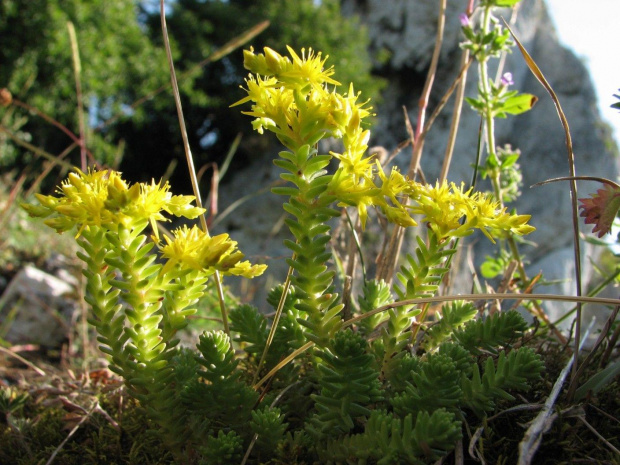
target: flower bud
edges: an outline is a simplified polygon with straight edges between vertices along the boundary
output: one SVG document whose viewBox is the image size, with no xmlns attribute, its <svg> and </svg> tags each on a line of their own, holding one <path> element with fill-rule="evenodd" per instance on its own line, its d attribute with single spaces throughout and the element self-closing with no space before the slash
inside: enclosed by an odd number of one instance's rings
<svg viewBox="0 0 620 465">
<path fill-rule="evenodd" d="M 459 20 L 462 27 L 471 27 L 471 23 L 469 18 L 467 14 L 465 13 L 461 13 L 459 16 Z"/>
</svg>

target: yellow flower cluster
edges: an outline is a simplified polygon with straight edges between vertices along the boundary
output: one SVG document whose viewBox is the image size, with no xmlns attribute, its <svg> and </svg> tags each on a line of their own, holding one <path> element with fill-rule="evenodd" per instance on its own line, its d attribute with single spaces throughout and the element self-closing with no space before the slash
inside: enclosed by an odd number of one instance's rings
<svg viewBox="0 0 620 465">
<path fill-rule="evenodd" d="M 451 237 L 463 237 L 471 234 L 475 229 L 479 229 L 488 239 L 495 243 L 494 238 L 502 237 L 505 233 L 509 232 L 519 235 L 524 235 L 533 232 L 535 228 L 527 224 L 531 215 L 519 215 L 507 213 L 505 207 L 488 195 L 478 192 L 474 192 L 470 189 L 465 191 L 464 186 L 446 182 L 433 186 L 411 182 L 405 191 L 412 199 L 412 205 L 408 207 L 412 214 L 418 214 L 423 216 L 422 221 L 426 222 L 440 240 Z"/>
<path fill-rule="evenodd" d="M 194 196 L 171 195 L 169 183 L 134 184 L 130 186 L 123 180 L 118 172 L 109 170 L 90 170 L 86 174 L 77 169 L 61 185 L 58 196 L 37 195 L 40 205 L 23 204 L 24 208 L 33 216 L 48 218 L 45 223 L 60 233 L 70 230 L 77 225 L 79 236 L 84 229 L 90 227 L 98 227 L 117 232 L 119 224 L 130 230 L 139 225 L 144 225 L 145 220 L 151 223 L 157 242 L 159 238 L 156 221 L 170 221 L 162 213 L 194 219 L 206 210 L 192 205 Z M 251 278 L 260 275 L 266 269 L 266 265 L 251 265 L 248 261 L 240 262 L 244 255 L 236 249 L 237 243 L 229 239 L 227 234 L 211 237 L 194 226 L 191 230 L 185 227 L 174 232 L 174 241 L 165 236 L 167 244 L 162 247 L 162 253 L 168 260 L 167 270 L 178 263 L 187 268 L 201 271 L 211 274 L 217 270 L 226 274 L 239 275 Z"/>
<path fill-rule="evenodd" d="M 86 174 L 77 169 L 75 173 L 70 173 L 67 180 L 62 183 L 58 191 L 59 197 L 36 194 L 40 206 L 25 204 L 24 208 L 33 216 L 42 217 L 51 217 L 44 223 L 61 233 L 78 226 L 78 236 L 85 227 L 96 226 L 108 229 L 116 229 L 120 224 L 129 228 L 146 220 L 150 222 L 157 237 L 156 221 L 169 221 L 161 212 L 193 219 L 203 213 L 204 209 L 192 205 L 194 196 L 172 195 L 169 191 L 169 183 L 134 184 L 130 186 L 122 179 L 120 173 L 110 170 L 89 170 Z"/>
<path fill-rule="evenodd" d="M 172 232 L 175 238 L 164 237 L 167 244 L 161 247 L 162 256 L 168 260 L 164 268 L 164 272 L 178 264 L 183 268 L 196 270 L 211 274 L 217 271 L 226 274 L 252 278 L 261 275 L 267 267 L 266 265 L 251 265 L 249 261 L 240 262 L 245 255 L 237 249 L 237 242 L 230 239 L 228 234 L 223 234 L 211 237 L 196 226 L 190 228 L 184 226 Z"/>
<path fill-rule="evenodd" d="M 481 193 L 465 192 L 462 187 L 446 183 L 432 187 L 420 184 L 406 178 L 395 168 L 387 175 L 379 163 L 366 155 L 370 132 L 363 128 L 363 120 L 371 114 L 366 102 L 358 103 L 359 94 L 355 94 L 352 84 L 345 96 L 329 90 L 328 85 L 340 85 L 332 79 L 333 68 L 324 69 L 325 59 L 311 51 L 299 57 L 289 46 L 290 59 L 266 47 L 263 54 L 255 54 L 253 50 L 245 51 L 244 66 L 253 73 L 246 81 L 248 96 L 234 104 L 253 102 L 252 110 L 243 113 L 255 117 L 253 126 L 260 134 L 266 129 L 275 133 L 283 144 L 294 152 L 304 145 L 315 145 L 322 137 L 330 136 L 342 139 L 344 148 L 342 153 L 330 153 L 340 162 L 328 185 L 327 193 L 337 198 L 341 205 L 355 206 L 358 210 L 363 228 L 366 224 L 368 207 L 374 206 L 380 209 L 391 222 L 405 227 L 417 225 L 412 215 L 421 215 L 440 238 L 467 236 L 479 228 L 491 241 L 508 231 L 519 235 L 531 233 L 535 228 L 526 224 L 530 217 L 526 215 L 511 215 L 497 202 Z M 410 198 L 414 205 L 406 205 L 404 198 Z"/>
<path fill-rule="evenodd" d="M 365 226 L 368 206 L 380 207 L 390 219 L 404 226 L 416 225 L 394 193 L 396 171 L 388 178 L 383 173 L 382 168 L 366 155 L 370 131 L 363 128 L 364 119 L 371 115 L 370 108 L 365 107 L 367 102 L 358 102 L 359 94 L 355 92 L 352 83 L 344 95 L 328 89 L 328 85 L 339 86 L 338 82 L 332 79 L 333 68 L 324 69 L 325 59 L 311 51 L 299 57 L 289 46 L 290 59 L 266 47 L 263 54 L 255 54 L 253 50 L 245 51 L 244 66 L 253 73 L 246 81 L 248 96 L 234 104 L 253 102 L 252 111 L 243 113 L 255 117 L 253 126 L 261 134 L 266 129 L 275 133 L 283 144 L 294 152 L 304 145 L 314 145 L 323 137 L 330 136 L 343 140 L 343 153 L 330 153 L 341 162 L 329 185 L 328 192 L 338 198 L 342 204 L 357 206 L 361 220 Z M 379 172 L 384 185 L 377 188 L 375 170 Z"/>
<path fill-rule="evenodd" d="M 274 132 L 285 146 L 294 151 L 303 145 L 315 145 L 322 137 L 331 136 L 341 139 L 346 134 L 353 140 L 361 136 L 355 134 L 361 120 L 370 114 L 369 109 L 363 108 L 365 103 L 357 104 L 358 96 L 351 85 L 348 93 L 344 96 L 328 89 L 328 85 L 339 86 L 338 82 L 332 79 L 333 68 L 323 69 L 325 61 L 320 53 L 316 54 L 311 50 L 306 54 L 303 50 L 301 58 L 289 47 L 290 58 L 282 56 L 266 46 L 263 54 L 255 54 L 252 50 L 244 51 L 245 57 L 244 64 L 252 73 L 246 81 L 248 96 L 233 104 L 234 106 L 253 101 L 252 111 L 242 113 L 255 117 L 253 126 L 260 134 L 266 129 Z"/>
</svg>

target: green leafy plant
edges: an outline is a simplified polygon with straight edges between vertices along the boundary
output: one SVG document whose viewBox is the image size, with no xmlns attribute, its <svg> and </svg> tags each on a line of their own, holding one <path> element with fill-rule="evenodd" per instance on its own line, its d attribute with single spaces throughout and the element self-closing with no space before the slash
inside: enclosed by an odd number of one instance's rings
<svg viewBox="0 0 620 465">
<path fill-rule="evenodd" d="M 247 96 L 236 104 L 251 103 L 250 115 L 257 132 L 272 131 L 286 148 L 275 161 L 287 183 L 272 190 L 286 199 L 283 205 L 291 239 L 284 242 L 291 252 L 288 277 L 267 298 L 276 311 L 269 319 L 251 305 L 239 305 L 230 312 L 232 335 L 220 330 L 203 332 L 194 351 L 179 348 L 177 333 L 186 326 L 206 288 L 207 279 L 216 273 L 251 278 L 261 275 L 266 266 L 249 264 L 228 234 L 213 236 L 194 226 L 184 226 L 161 238 L 157 223 L 171 215 L 192 219 L 203 213 L 190 196 L 171 195 L 168 183 L 128 184 L 113 170 L 77 171 L 69 175 L 55 196 L 38 195 L 39 205 L 24 205 L 31 215 L 46 218 L 46 224 L 60 232 L 75 231 L 87 281 L 87 301 L 92 307 L 91 323 L 112 370 L 123 378 L 128 393 L 137 399 L 157 426 L 160 437 L 182 463 L 229 463 L 244 459 L 263 460 L 270 451 L 285 461 L 293 457 L 330 462 L 375 460 L 379 463 L 428 463 L 448 453 L 462 434 L 462 418 L 470 411 L 483 418 L 501 400 L 513 399 L 508 390 L 525 390 L 543 368 L 537 354 L 526 348 L 512 349 L 528 328 L 517 312 L 483 316 L 463 301 L 442 308 L 443 318 L 422 333 L 420 346 L 412 325 L 426 322 L 427 309 L 410 300 L 435 297 L 450 266 L 458 239 L 480 230 L 491 242 L 508 234 L 524 235 L 534 230 L 527 215 L 509 214 L 497 199 L 453 183 L 423 184 L 385 167 L 366 154 L 370 132 L 365 126 L 371 110 L 350 85 L 344 95 L 321 54 L 308 50 L 299 54 L 289 48 L 289 58 L 266 47 L 263 52 L 245 51 Z M 418 237 L 416 252 L 406 259 L 395 284 L 364 279 L 353 320 L 343 321 L 344 302 L 337 289 L 330 245 L 333 219 L 349 206 L 356 209 L 361 228 L 366 226 L 372 206 L 392 224 L 410 228 L 422 222 L 428 226 L 427 240 Z M 341 140 L 341 153 L 320 154 L 317 143 L 328 136 Z"/>
</svg>

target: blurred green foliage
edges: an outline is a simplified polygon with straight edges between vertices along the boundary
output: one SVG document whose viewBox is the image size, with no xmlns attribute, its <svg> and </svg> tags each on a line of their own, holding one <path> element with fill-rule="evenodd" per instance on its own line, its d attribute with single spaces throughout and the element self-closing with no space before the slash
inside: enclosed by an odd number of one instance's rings
<svg viewBox="0 0 620 465">
<path fill-rule="evenodd" d="M 81 65 L 81 79 L 87 116 L 90 121 L 96 123 L 121 110 L 123 105 L 136 99 L 167 81 L 165 54 L 153 45 L 138 22 L 134 3 L 118 0 L 30 0 L 26 2 L 15 0 L 1 0 L 0 8 L 0 87 L 6 87 L 16 99 L 38 109 L 78 134 L 77 101 L 72 54 L 67 22 L 72 21 L 76 29 Z M 28 141 L 52 154 L 60 154 L 72 141 L 57 128 L 23 109 L 14 105 L 0 110 L 1 124 Z M 89 145 L 100 162 L 111 162 L 119 140 L 115 131 L 110 127 L 96 134 L 88 134 Z M 20 168 L 31 163 L 33 155 L 17 148 L 3 137 L 0 141 L 0 166 L 4 168 Z M 75 163 L 78 159 L 76 150 L 69 159 Z"/>
<path fill-rule="evenodd" d="M 86 144 L 99 162 L 113 164 L 122 158 L 121 169 L 128 178 L 138 181 L 162 176 L 174 158 L 183 165 L 185 158 L 172 95 L 166 90 L 133 109 L 130 105 L 169 83 L 168 67 L 163 47 L 158 1 L 88 0 L 0 0 L 0 87 L 6 87 L 16 99 L 40 110 L 78 134 L 78 115 L 74 73 L 67 21 L 75 24 L 82 68 L 81 78 L 88 129 Z M 264 20 L 269 20 L 271 26 L 243 48 L 269 46 L 275 49 L 311 47 L 331 56 L 328 63 L 339 67 L 338 79 L 345 85 L 354 80 L 365 98 L 376 99 L 383 82 L 370 74 L 372 61 L 367 51 L 367 33 L 355 18 L 342 18 L 338 0 L 178 0 L 166 2 L 168 27 L 177 72 L 180 76 L 235 37 Z M 241 49 L 182 78 L 180 86 L 190 141 L 197 166 L 222 160 L 238 132 L 247 133 L 232 165 L 241 166 L 265 152 L 269 144 L 251 134 L 241 115 L 228 109 L 228 105 L 242 96 L 241 86 L 248 72 L 242 68 Z M 34 155 L 7 137 L 6 131 L 54 155 L 62 153 L 72 142 L 67 135 L 21 106 L 14 104 L 0 109 L 0 170 L 30 170 L 32 179 L 41 169 Z M 189 191 L 185 170 L 180 167 L 173 176 L 173 184 Z M 75 147 L 66 160 L 79 164 L 79 149 Z M 118 114 L 123 115 L 109 124 L 104 122 Z"/>
</svg>

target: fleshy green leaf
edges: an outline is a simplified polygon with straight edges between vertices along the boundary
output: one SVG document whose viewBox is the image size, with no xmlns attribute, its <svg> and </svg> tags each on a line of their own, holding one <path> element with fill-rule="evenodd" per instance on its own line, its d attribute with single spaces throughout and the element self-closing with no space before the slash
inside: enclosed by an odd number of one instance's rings
<svg viewBox="0 0 620 465">
<path fill-rule="evenodd" d="M 495 3 L 498 7 L 511 7 L 517 4 L 520 0 L 496 0 Z"/>
<path fill-rule="evenodd" d="M 530 110 L 534 106 L 538 99 L 537 97 L 531 94 L 519 94 L 514 96 L 507 99 L 498 111 L 499 112 L 507 113 L 511 114 L 516 115 L 523 113 Z"/>
</svg>

